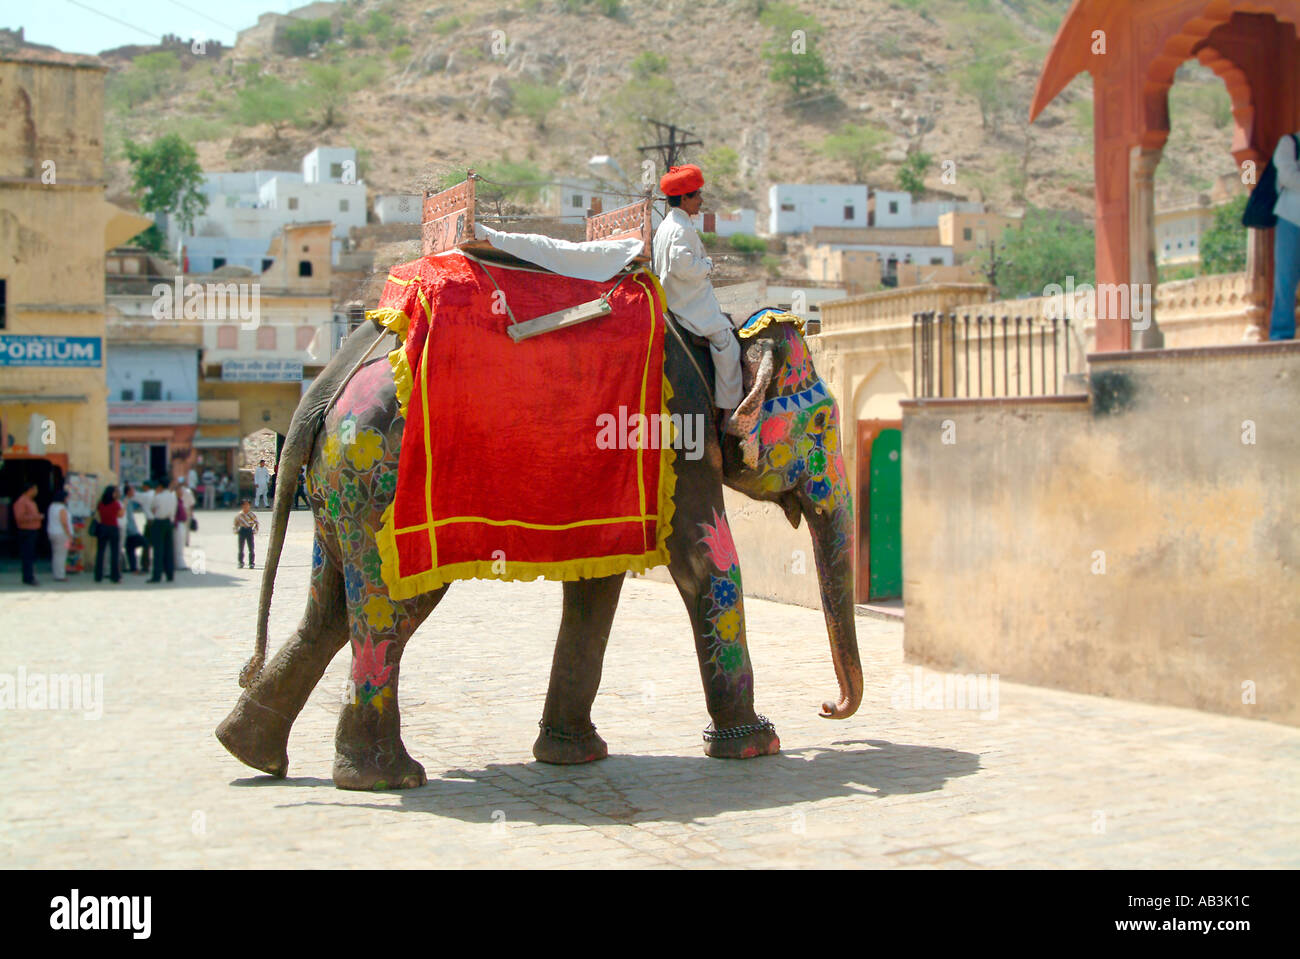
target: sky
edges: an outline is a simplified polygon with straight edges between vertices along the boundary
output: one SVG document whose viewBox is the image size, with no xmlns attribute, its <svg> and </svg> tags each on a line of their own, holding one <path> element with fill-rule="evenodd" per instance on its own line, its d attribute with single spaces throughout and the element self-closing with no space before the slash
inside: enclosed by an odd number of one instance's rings
<svg viewBox="0 0 1300 959">
<path fill-rule="evenodd" d="M 0 0 L 0 27 L 25 28 L 25 38 L 30 42 L 52 45 L 66 52 L 93 54 L 122 45 L 156 43 L 164 33 L 173 33 L 185 38 L 216 39 L 229 46 L 234 44 L 237 31 L 255 24 L 259 14 L 267 12 L 285 12 L 305 4 L 308 0 L 116 0 Z"/>
</svg>

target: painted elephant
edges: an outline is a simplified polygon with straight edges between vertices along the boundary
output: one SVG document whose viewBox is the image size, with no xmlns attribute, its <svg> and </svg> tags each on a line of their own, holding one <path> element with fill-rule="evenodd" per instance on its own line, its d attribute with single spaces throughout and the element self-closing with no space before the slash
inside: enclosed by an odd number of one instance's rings
<svg viewBox="0 0 1300 959">
<path fill-rule="evenodd" d="M 386 333 L 370 322 L 354 333 L 304 397 L 289 430 L 279 469 L 291 476 L 306 462 L 315 527 L 310 596 L 300 626 L 269 664 L 264 662 L 269 606 L 294 486 L 279 484 L 260 600 L 257 652 L 240 677 L 245 690 L 215 735 L 242 763 L 275 776 L 285 776 L 290 727 L 335 654 L 350 644 L 354 693 L 342 709 L 336 734 L 335 784 L 348 789 L 416 787 L 427 782 L 423 768 L 407 753 L 401 738 L 398 693 L 402 651 L 414 631 L 437 606 L 448 586 L 405 600 L 392 600 L 383 581 L 375 537 L 385 508 L 393 499 L 403 427 L 390 368 L 383 355 L 368 359 Z M 707 345 L 674 327 L 666 339 L 666 376 L 672 388 L 670 412 L 710 424 L 702 458 L 678 457 L 669 571 L 689 611 L 711 725 L 705 732 L 706 756 L 744 758 L 776 753 L 781 745 L 773 726 L 755 713 L 753 675 L 746 640 L 739 561 L 724 510 L 723 483 L 757 499 L 778 502 L 792 523 L 809 520 L 839 695 L 821 708 L 824 718 L 846 719 L 858 708 L 863 690 L 853 610 L 852 506 L 840 446 L 839 410 L 812 365 L 803 337 L 791 323 L 772 323 L 742 343 L 748 359 L 744 411 L 751 425 L 748 459 L 737 436 L 720 436 L 712 403 L 712 368 Z M 580 763 L 604 758 L 608 748 L 593 726 L 590 713 L 624 576 L 563 582 L 563 613 L 534 756 L 547 763 Z"/>
</svg>

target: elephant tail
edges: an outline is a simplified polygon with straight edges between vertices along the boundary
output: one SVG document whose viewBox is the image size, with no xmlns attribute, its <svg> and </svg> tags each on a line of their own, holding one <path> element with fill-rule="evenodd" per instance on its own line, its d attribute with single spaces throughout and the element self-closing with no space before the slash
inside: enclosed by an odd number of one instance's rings
<svg viewBox="0 0 1300 959">
<path fill-rule="evenodd" d="M 265 558 L 259 601 L 255 652 L 239 673 L 239 685 L 247 689 L 257 678 L 265 664 L 268 642 L 269 615 L 275 579 L 295 495 L 299 470 L 310 461 L 316 438 L 329 412 L 354 374 L 358 371 L 389 332 L 373 320 L 354 331 L 341 345 L 334 357 L 304 395 L 293 417 L 280 458 L 276 476 L 290 480 L 278 482 L 273 506 L 271 535 Z"/>
</svg>

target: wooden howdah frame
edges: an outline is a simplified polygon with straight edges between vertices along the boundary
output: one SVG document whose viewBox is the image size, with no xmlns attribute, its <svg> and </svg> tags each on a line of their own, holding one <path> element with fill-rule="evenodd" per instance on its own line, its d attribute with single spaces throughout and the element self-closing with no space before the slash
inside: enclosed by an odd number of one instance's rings
<svg viewBox="0 0 1300 959">
<path fill-rule="evenodd" d="M 471 172 L 466 180 L 444 191 L 424 194 L 421 230 L 422 255 L 426 256 L 456 249 L 470 254 L 505 263 L 524 263 L 517 258 L 493 247 L 489 240 L 475 238 L 474 228 L 476 212 L 476 176 Z M 651 198 L 647 197 L 626 206 L 586 218 L 586 237 L 587 241 L 637 238 L 643 241 L 642 252 L 635 257 L 629 269 L 638 269 L 650 262 L 652 246 L 651 215 Z"/>
</svg>

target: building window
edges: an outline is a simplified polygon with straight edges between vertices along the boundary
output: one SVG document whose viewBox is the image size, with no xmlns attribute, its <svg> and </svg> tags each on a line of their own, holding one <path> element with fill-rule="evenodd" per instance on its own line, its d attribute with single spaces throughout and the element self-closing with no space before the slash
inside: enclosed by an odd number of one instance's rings
<svg viewBox="0 0 1300 959">
<path fill-rule="evenodd" d="M 330 164 L 330 179 L 337 180 L 342 178 L 343 170 L 343 166 L 341 162 Z"/>
<path fill-rule="evenodd" d="M 289 196 L 287 205 L 289 210 L 298 210 L 298 197 Z"/>
<path fill-rule="evenodd" d="M 571 206 L 574 208 L 581 209 L 585 208 L 584 200 L 582 194 L 573 194 L 571 197 Z"/>
<path fill-rule="evenodd" d="M 341 199 L 339 202 L 339 212 L 348 212 L 349 208 L 349 200 L 345 199 Z"/>
<path fill-rule="evenodd" d="M 308 260 L 300 260 L 298 266 L 298 277 L 310 277 L 313 275 L 311 262 Z"/>
<path fill-rule="evenodd" d="M 134 401 L 134 390 L 130 389 L 121 389 L 120 399 L 124 402 L 130 402 Z"/>
<path fill-rule="evenodd" d="M 972 240 L 973 236 L 971 227 L 967 227 L 963 229 L 963 239 L 968 242 Z"/>
<path fill-rule="evenodd" d="M 942 257 L 931 257 L 930 261 L 930 265 L 944 265 Z"/>
<path fill-rule="evenodd" d="M 257 331 L 257 348 L 260 350 L 272 350 L 276 349 L 276 330 L 274 326 L 265 325 L 259 327 Z"/>
<path fill-rule="evenodd" d="M 889 201 L 889 214 L 897 214 L 899 211 L 899 206 L 898 201 Z"/>
<path fill-rule="evenodd" d="M 273 258 L 263 258 L 261 261 L 261 267 L 262 273 L 270 269 L 274 262 Z"/>
<path fill-rule="evenodd" d="M 217 328 L 217 348 L 234 350 L 238 348 L 238 334 L 237 327 L 232 324 L 225 324 Z"/>
<path fill-rule="evenodd" d="M 225 206 L 228 208 L 235 208 L 237 201 L 237 197 L 234 195 L 227 195 L 225 198 Z"/>
<path fill-rule="evenodd" d="M 855 214 L 855 209 L 853 205 L 846 205 L 844 208 L 844 221 L 853 221 Z"/>
<path fill-rule="evenodd" d="M 143 380 L 141 386 L 141 397 L 143 401 L 152 402 L 156 402 L 162 400 L 162 385 L 161 381 L 155 380 Z"/>
<path fill-rule="evenodd" d="M 780 206 L 781 212 L 795 212 L 795 204 L 792 202 L 783 202 Z"/>
<path fill-rule="evenodd" d="M 365 320 L 365 310 L 364 306 L 356 305 L 348 307 L 348 332 L 350 333 L 355 330 L 363 324 Z"/>
<path fill-rule="evenodd" d="M 0 329 L 6 328 L 7 304 L 7 280 L 0 278 Z"/>
<path fill-rule="evenodd" d="M 316 329 L 311 326 L 299 326 L 296 330 L 296 349 L 300 350 L 306 350 L 310 348 L 316 337 Z"/>
<path fill-rule="evenodd" d="M 225 266 L 227 262 L 225 257 L 213 257 L 213 270 L 215 270 Z"/>
</svg>

